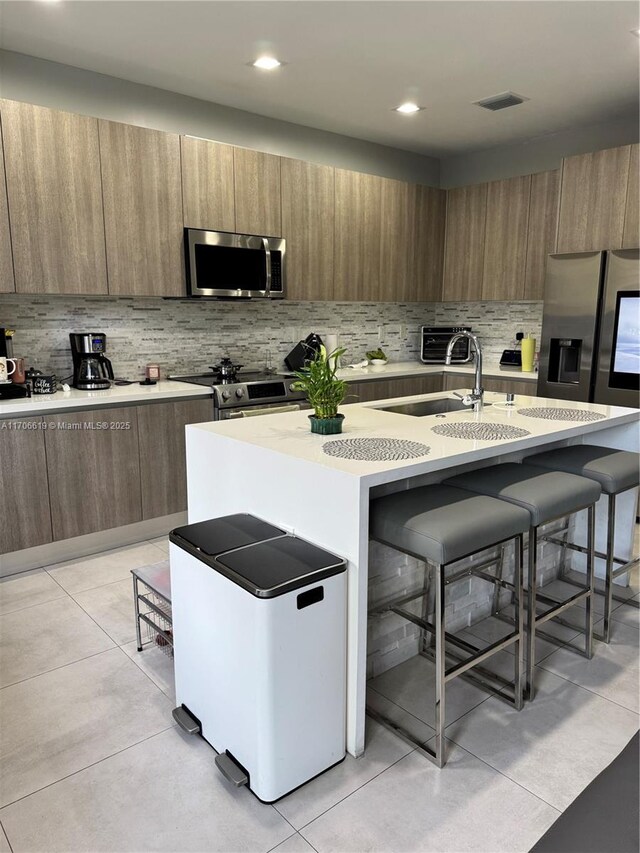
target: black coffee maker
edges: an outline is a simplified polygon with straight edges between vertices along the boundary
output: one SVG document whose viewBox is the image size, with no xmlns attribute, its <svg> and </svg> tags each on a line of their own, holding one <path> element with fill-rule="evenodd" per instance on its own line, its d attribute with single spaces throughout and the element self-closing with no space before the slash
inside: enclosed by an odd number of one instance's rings
<svg viewBox="0 0 640 853">
<path fill-rule="evenodd" d="M 102 333 L 84 332 L 86 333 L 70 333 L 70 342 L 74 366 L 73 385 L 78 390 L 104 390 L 110 388 L 114 375 L 111 362 L 104 354 L 106 347 L 106 335 Z"/>
</svg>

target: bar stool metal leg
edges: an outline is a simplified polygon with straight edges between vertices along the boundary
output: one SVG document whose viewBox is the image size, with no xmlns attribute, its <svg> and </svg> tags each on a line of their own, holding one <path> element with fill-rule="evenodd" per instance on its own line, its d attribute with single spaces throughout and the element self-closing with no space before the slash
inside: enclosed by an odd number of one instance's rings
<svg viewBox="0 0 640 853">
<path fill-rule="evenodd" d="M 536 610 L 537 574 L 537 528 L 531 527 L 529 532 L 528 547 L 528 572 L 527 595 L 527 606 L 528 630 L 527 637 L 528 653 L 525 695 L 528 700 L 533 699 L 533 693 L 535 662 Z"/>
<path fill-rule="evenodd" d="M 587 562 L 587 584 L 591 594 L 586 598 L 585 607 L 585 654 L 590 660 L 593 655 L 593 635 L 594 609 L 595 561 L 594 553 L 595 547 L 595 505 L 588 507 L 587 538 L 587 545 L 588 549 Z"/>
<path fill-rule="evenodd" d="M 435 594 L 436 664 L 435 685 L 436 689 L 435 702 L 435 762 L 438 767 L 442 767 L 445 760 L 445 743 L 444 739 L 445 717 L 445 630 L 444 615 L 445 599 L 444 566 L 438 563 L 435 567 Z"/>
<path fill-rule="evenodd" d="M 133 595 L 134 599 L 135 621 L 137 645 L 137 651 L 140 652 L 143 650 L 142 643 L 140 623 L 139 598 L 138 595 L 138 579 L 136 575 L 132 575 L 133 581 Z"/>
<path fill-rule="evenodd" d="M 517 710 L 521 710 L 523 705 L 524 685 L 524 631 L 523 558 L 523 536 L 519 535 L 516 539 L 514 560 L 515 564 L 514 581 L 516 623 L 520 639 L 516 642 L 515 657 L 514 684 L 514 702 Z"/>
<path fill-rule="evenodd" d="M 616 494 L 609 494 L 608 499 L 607 534 L 605 588 L 604 596 L 605 602 L 603 632 L 598 638 L 603 640 L 606 644 L 610 642 L 610 621 L 612 608 L 613 588 L 613 573 L 614 553 Z"/>
</svg>

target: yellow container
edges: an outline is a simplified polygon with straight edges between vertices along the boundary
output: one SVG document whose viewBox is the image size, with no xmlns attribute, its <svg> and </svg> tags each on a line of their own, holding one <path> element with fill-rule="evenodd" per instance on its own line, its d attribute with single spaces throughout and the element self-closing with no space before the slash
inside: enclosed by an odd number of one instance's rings
<svg viewBox="0 0 640 853">
<path fill-rule="evenodd" d="M 534 368 L 534 359 L 536 348 L 536 342 L 535 338 L 524 338 L 521 342 L 521 348 L 522 370 L 524 372 L 533 372 Z"/>
</svg>

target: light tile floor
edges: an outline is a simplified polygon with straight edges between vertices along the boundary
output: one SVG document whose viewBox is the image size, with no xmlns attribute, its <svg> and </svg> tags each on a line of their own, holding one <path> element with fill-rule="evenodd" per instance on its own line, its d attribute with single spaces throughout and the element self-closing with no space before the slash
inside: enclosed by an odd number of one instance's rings
<svg viewBox="0 0 640 853">
<path fill-rule="evenodd" d="M 447 692 L 449 763 L 440 771 L 403 741 L 371 720 L 367 724 L 367 749 L 362 759 L 347 757 L 343 763 L 272 806 L 259 803 L 249 791 L 232 789 L 215 768 L 213 752 L 202 739 L 186 737 L 173 723 L 171 712 L 175 699 L 172 660 L 152 645 L 139 654 L 136 649 L 130 569 L 167 560 L 167 539 L 159 539 L 8 578 L 0 582 L 0 853 L 95 851 L 232 851 L 292 853 L 358 851 L 527 852 L 579 792 L 620 752 L 640 725 L 638 713 L 640 624 L 638 611 L 623 603 L 614 611 L 612 644 L 597 643 L 592 662 L 541 638 L 537 645 L 537 697 L 518 714 L 502 702 L 457 679 Z M 429 744 L 434 736 L 428 680 L 431 663 L 419 656 L 372 680 L 367 700 Z M 491 642 L 509 630 L 501 620 L 488 619 L 463 633 L 477 641 Z M 493 659 L 497 672 L 510 677 L 514 653 L 512 648 Z M 577 636 L 571 629 L 549 624 L 547 629 L 568 644 Z"/>
</svg>

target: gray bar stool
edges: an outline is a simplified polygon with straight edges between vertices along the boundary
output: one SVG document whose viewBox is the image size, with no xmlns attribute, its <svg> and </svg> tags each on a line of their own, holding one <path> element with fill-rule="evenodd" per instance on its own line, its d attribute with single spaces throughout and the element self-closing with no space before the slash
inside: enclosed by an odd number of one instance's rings
<svg viewBox="0 0 640 853">
<path fill-rule="evenodd" d="M 419 742 L 408 732 L 374 709 L 366 708 L 369 715 L 390 728 L 413 745 L 441 768 L 445 762 L 445 692 L 446 684 L 510 645 L 515 644 L 514 681 L 502 683 L 513 687 L 513 696 L 508 696 L 503 689 L 501 698 L 511 701 L 519 711 L 523 701 L 523 584 L 522 569 L 523 535 L 529 528 L 529 514 L 517 506 L 507 506 L 503 502 L 444 485 L 429 485 L 374 499 L 370 506 L 370 537 L 434 566 L 435 594 L 435 611 L 434 624 L 428 621 L 426 612 L 420 617 L 402 608 L 401 604 L 421 595 L 405 597 L 389 609 L 416 624 L 435 638 L 435 747 L 433 751 Z M 514 589 L 516 612 L 515 629 L 511 634 L 483 649 L 446 633 L 444 620 L 445 586 L 473 574 L 473 566 L 466 567 L 458 576 L 445 577 L 445 569 L 457 560 L 515 539 L 515 558 Z M 463 660 L 457 655 L 455 664 L 446 668 L 446 641 L 464 651 Z M 490 576 L 483 578 L 495 583 L 499 582 Z"/>
<path fill-rule="evenodd" d="M 599 483 L 583 477 L 556 471 L 548 471 L 527 464 L 505 463 L 462 474 L 444 481 L 449 485 L 496 498 L 527 510 L 530 517 L 528 560 L 527 606 L 528 620 L 527 625 L 528 657 L 525 696 L 532 700 L 534 693 L 535 650 L 536 632 L 553 642 L 559 642 L 550 635 L 540 632 L 538 627 L 581 601 L 585 600 L 584 656 L 592 658 L 593 616 L 592 602 L 594 570 L 594 525 L 595 505 L 601 494 Z M 587 560 L 587 587 L 563 602 L 541 593 L 537 590 L 537 557 L 538 531 L 540 526 L 584 509 L 588 509 Z M 537 615 L 536 601 L 550 606 L 543 614 Z"/>
<path fill-rule="evenodd" d="M 640 561 L 637 557 L 628 561 L 614 556 L 616 499 L 617 495 L 640 485 L 640 457 L 637 453 L 590 445 L 577 445 L 553 450 L 527 457 L 525 463 L 546 469 L 567 472 L 597 481 L 608 500 L 606 553 L 596 551 L 595 556 L 606 561 L 604 589 L 605 606 L 603 633 L 598 638 L 608 643 L 610 639 L 610 620 L 612 608 L 612 598 L 639 607 L 638 603 L 613 592 L 613 580 L 633 568 Z M 570 549 L 584 552 L 582 546 L 550 536 L 545 538 Z M 560 579 L 573 585 L 578 585 L 576 581 L 561 574 Z"/>
</svg>

